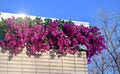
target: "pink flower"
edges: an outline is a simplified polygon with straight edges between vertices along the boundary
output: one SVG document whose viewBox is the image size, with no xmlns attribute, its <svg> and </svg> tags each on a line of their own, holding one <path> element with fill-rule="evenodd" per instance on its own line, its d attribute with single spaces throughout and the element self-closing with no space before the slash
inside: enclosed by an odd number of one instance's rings
<svg viewBox="0 0 120 74">
<path fill-rule="evenodd" d="M 5 23 L 6 29 L 6 34 L 4 40 L 0 41 L 0 46 L 1 46 L 8 49 L 13 50 L 14 50 L 14 54 L 17 55 L 18 53 L 19 48 L 22 48 L 27 47 L 31 53 L 36 54 L 36 52 L 45 52 L 50 50 L 50 46 L 58 52 L 65 53 L 75 54 L 78 50 L 77 49 L 79 44 L 84 45 L 87 47 L 87 55 L 89 61 L 91 57 L 98 54 L 99 52 L 100 54 L 103 49 L 106 49 L 106 46 L 104 38 L 100 33 L 98 28 L 95 26 L 96 27 L 91 27 L 89 28 L 82 25 L 83 26 L 80 26 L 66 22 L 60 27 L 61 26 L 59 22 L 60 21 L 51 21 L 49 24 L 45 25 L 44 23 L 40 24 L 35 24 L 31 26 L 28 25 L 30 24 L 26 24 L 24 20 L 21 23 L 17 24 L 15 22 L 15 18 L 10 18 L 6 19 L 6 25 Z"/>
<path fill-rule="evenodd" d="M 58 50 L 59 52 L 64 53 L 67 51 L 63 48 L 62 48 Z"/>
<path fill-rule="evenodd" d="M 53 31 L 51 32 L 54 37 L 55 37 L 59 34 L 58 33 L 57 31 Z"/>
<path fill-rule="evenodd" d="M 11 37 L 10 33 L 6 33 L 5 40 L 7 41 L 11 39 Z"/>
<path fill-rule="evenodd" d="M 74 43 L 72 43 L 74 47 L 77 47 L 78 46 L 78 42 L 75 38 L 71 41 Z"/>
<path fill-rule="evenodd" d="M 41 45 L 41 49 L 44 49 L 45 52 L 49 50 L 50 48 L 50 46 L 48 44 L 44 43 Z"/>
</svg>

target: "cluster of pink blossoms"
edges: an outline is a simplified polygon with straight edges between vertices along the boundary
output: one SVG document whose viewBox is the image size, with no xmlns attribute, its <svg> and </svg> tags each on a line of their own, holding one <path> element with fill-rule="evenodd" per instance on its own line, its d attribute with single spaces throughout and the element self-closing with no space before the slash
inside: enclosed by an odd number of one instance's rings
<svg viewBox="0 0 120 74">
<path fill-rule="evenodd" d="M 86 27 L 82 25 L 79 26 L 74 24 L 75 23 L 64 22 L 62 26 L 58 20 L 57 20 L 49 22 L 47 25 L 45 23 L 39 24 L 35 24 L 32 26 L 31 26 L 25 22 L 24 21 L 20 23 L 16 23 L 15 19 L 13 18 L 9 18 L 7 19 L 6 20 L 6 33 L 4 38 L 0 43 L 2 47 L 9 50 L 13 50 L 15 55 L 16 55 L 20 52 L 18 51 L 21 50 L 26 47 L 28 51 L 29 51 L 33 54 L 35 54 L 39 52 L 46 52 L 52 50 L 50 49 L 54 49 L 57 53 L 65 54 L 64 53 L 76 54 L 74 53 L 81 51 L 80 46 L 78 45 L 82 45 L 86 46 L 87 50 L 87 56 L 89 60 L 93 55 L 95 55 L 99 53 L 104 49 L 106 48 L 105 46 L 105 42 L 104 37 L 100 34 L 99 30 L 96 26 L 94 27 Z M 63 27 L 60 27 L 61 26 Z"/>
</svg>

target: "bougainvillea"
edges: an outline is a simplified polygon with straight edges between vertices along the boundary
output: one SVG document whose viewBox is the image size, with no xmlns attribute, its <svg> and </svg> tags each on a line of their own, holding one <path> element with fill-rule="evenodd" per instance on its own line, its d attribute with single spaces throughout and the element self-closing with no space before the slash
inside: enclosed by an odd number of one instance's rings
<svg viewBox="0 0 120 74">
<path fill-rule="evenodd" d="M 78 26 L 71 22 L 66 22 L 62 20 L 55 20 L 53 21 L 49 19 L 45 19 L 45 22 L 42 22 L 40 18 L 38 20 L 38 18 L 34 20 L 22 20 L 18 22 L 14 17 L 13 18 L 9 18 L 5 20 L 2 19 L 0 26 L 1 32 L 3 32 L 4 36 L 4 39 L 0 41 L 1 48 L 2 47 L 6 49 L 11 50 L 12 50 L 15 55 L 16 55 L 20 52 L 18 51 L 21 50 L 26 47 L 28 51 L 29 51 L 33 54 L 35 54 L 39 52 L 41 53 L 49 51 L 52 49 L 56 52 L 59 53 L 64 54 L 68 53 L 72 54 L 76 54 L 78 52 L 82 50 L 80 46 L 81 45 L 82 45 L 87 48 L 87 56 L 88 60 L 94 55 L 98 54 L 99 53 L 104 49 L 106 48 L 105 45 L 104 37 L 100 34 L 99 30 L 96 26 L 92 27 L 86 27 L 82 25 Z"/>
</svg>

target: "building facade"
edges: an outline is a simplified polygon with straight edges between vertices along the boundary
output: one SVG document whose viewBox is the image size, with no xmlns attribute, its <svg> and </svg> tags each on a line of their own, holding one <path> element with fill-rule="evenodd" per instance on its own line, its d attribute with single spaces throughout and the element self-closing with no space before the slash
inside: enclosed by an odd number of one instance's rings
<svg viewBox="0 0 120 74">
<path fill-rule="evenodd" d="M 44 53 L 38 57 L 32 56 L 30 56 L 26 55 L 26 50 L 22 51 L 22 53 L 17 55 L 18 56 L 10 56 L 9 52 L 7 50 L 4 54 L 2 51 L 4 50 L 0 47 L 0 74 L 88 74 L 87 67 L 86 51 L 81 51 L 81 53 L 79 57 L 76 53 L 76 55 L 66 54 L 68 55 L 59 58 L 56 56 L 53 58 L 51 58 L 51 54 L 50 56 L 49 51 L 48 53 Z M 2 13 L 1 12 L 0 17 L 7 18 L 12 16 L 17 17 L 21 16 L 18 14 Z M 89 26 L 89 23 L 85 22 L 82 22 L 74 21 L 74 23 L 79 24 L 83 24 L 85 26 Z M 34 19 L 34 16 L 32 16 L 30 17 Z"/>
</svg>

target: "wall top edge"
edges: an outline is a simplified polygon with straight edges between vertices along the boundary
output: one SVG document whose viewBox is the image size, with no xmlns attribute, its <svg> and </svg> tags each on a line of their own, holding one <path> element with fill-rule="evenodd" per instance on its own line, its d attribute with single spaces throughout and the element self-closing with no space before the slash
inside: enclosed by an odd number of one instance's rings
<svg viewBox="0 0 120 74">
<path fill-rule="evenodd" d="M 26 17 L 26 16 L 32 18 L 30 19 L 35 19 L 35 17 L 40 17 L 42 19 L 48 18 L 50 17 L 43 17 L 37 16 L 33 16 L 25 14 L 16 14 L 3 12 L 0 12 L 0 18 L 5 18 L 3 19 L 9 18 L 13 16 L 16 18 L 21 17 L 23 18 Z M 71 21 L 73 22 L 77 25 L 83 25 L 87 27 L 89 27 L 89 22 L 85 22 L 77 21 Z M 55 20 L 59 18 L 57 18 L 51 18 L 49 19 Z M 69 20 L 64 20 L 66 21 L 67 21 Z M 63 20 L 65 19 L 61 19 Z"/>
</svg>

